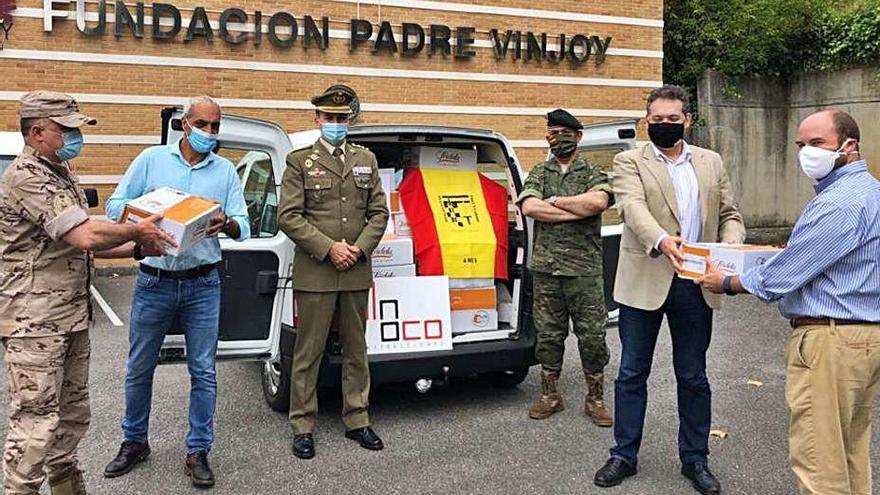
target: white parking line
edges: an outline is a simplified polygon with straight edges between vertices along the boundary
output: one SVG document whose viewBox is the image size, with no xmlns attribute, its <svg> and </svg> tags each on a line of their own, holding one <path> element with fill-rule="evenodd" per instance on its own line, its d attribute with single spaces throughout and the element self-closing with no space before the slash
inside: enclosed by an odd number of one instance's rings
<svg viewBox="0 0 880 495">
<path fill-rule="evenodd" d="M 123 322 L 116 314 L 110 306 L 93 285 L 90 285 L 90 292 L 92 296 L 97 302 L 113 325 L 116 326 L 123 326 Z"/>
</svg>

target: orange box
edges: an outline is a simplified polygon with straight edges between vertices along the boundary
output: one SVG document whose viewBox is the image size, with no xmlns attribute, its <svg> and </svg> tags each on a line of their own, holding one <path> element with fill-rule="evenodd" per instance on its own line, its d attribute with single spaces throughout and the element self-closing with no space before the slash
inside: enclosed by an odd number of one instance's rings
<svg viewBox="0 0 880 495">
<path fill-rule="evenodd" d="M 682 272 L 678 275 L 682 278 L 693 279 L 697 279 L 701 277 L 705 274 L 707 266 L 707 260 L 711 257 L 711 252 L 710 248 L 689 244 L 685 244 L 680 247 L 685 260 L 682 264 Z"/>
<path fill-rule="evenodd" d="M 486 309 L 496 309 L 497 302 L 495 286 L 485 288 L 463 289 L 450 289 L 450 307 L 452 311 L 463 310 Z"/>
<path fill-rule="evenodd" d="M 176 256 L 184 252 L 200 240 L 204 239 L 212 218 L 219 212 L 219 203 L 168 187 L 163 187 L 150 192 L 127 203 L 119 222 L 135 224 L 150 216 L 161 213 L 163 217 L 157 226 L 167 233 L 177 244 L 176 248 L 166 244 L 165 249 L 167 254 Z"/>
<path fill-rule="evenodd" d="M 389 208 L 391 213 L 397 213 L 401 211 L 400 206 L 400 200 L 399 191 L 395 190 L 390 193 L 390 204 Z"/>
</svg>

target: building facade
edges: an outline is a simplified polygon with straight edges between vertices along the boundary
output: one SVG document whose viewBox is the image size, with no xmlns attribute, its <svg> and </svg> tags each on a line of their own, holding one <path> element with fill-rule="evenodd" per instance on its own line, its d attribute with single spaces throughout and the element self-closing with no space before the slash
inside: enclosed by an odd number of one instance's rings
<svg viewBox="0 0 880 495">
<path fill-rule="evenodd" d="M 85 152 L 74 163 L 85 184 L 97 186 L 105 199 L 129 163 L 145 146 L 159 143 L 161 108 L 183 104 L 189 96 L 207 94 L 218 99 L 226 112 L 277 121 L 289 132 L 311 128 L 314 113 L 308 99 L 333 83 L 347 84 L 356 90 L 362 103 L 358 123 L 416 123 L 488 128 L 501 132 L 514 142 L 518 156 L 526 169 L 547 154 L 543 138 L 546 112 L 560 106 L 569 109 L 585 123 L 643 117 L 646 92 L 662 82 L 662 0 L 638 0 L 630 2 L 561 0 L 547 5 L 523 0 L 440 1 L 426 0 L 311 0 L 292 2 L 217 0 L 174 0 L 170 3 L 133 3 L 87 0 L 17 0 L 17 7 L 0 26 L 0 68 L 4 78 L 0 93 L 0 130 L 18 131 L 18 98 L 37 87 L 75 94 L 85 112 L 98 118 L 99 124 L 88 130 Z"/>
</svg>

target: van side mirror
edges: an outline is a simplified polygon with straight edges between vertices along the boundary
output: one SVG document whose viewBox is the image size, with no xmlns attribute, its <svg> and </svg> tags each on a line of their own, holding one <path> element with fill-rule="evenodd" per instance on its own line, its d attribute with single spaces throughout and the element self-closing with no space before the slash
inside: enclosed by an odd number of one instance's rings
<svg viewBox="0 0 880 495">
<path fill-rule="evenodd" d="M 87 188 L 83 190 L 87 200 L 88 207 L 91 208 L 97 207 L 99 203 L 99 197 L 96 189 L 92 188 Z"/>
<path fill-rule="evenodd" d="M 257 273 L 255 283 L 255 290 L 258 295 L 273 295 L 277 291 L 278 279 L 279 278 L 277 272 L 272 270 L 262 270 Z"/>
</svg>

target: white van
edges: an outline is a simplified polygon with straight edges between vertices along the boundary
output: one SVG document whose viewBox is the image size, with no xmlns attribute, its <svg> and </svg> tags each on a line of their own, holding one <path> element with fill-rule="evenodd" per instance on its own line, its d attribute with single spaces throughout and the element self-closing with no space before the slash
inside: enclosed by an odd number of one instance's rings
<svg viewBox="0 0 880 495">
<path fill-rule="evenodd" d="M 294 243 L 278 229 L 277 208 L 286 155 L 294 150 L 311 146 L 319 135 L 317 129 L 288 135 L 278 124 L 255 119 L 224 114 L 220 132 L 218 153 L 235 163 L 242 181 L 251 224 L 251 238 L 243 242 L 221 239 L 223 254 L 222 279 L 223 283 L 218 354 L 219 359 L 254 359 L 263 361 L 262 382 L 265 399 L 274 410 L 283 411 L 288 407 L 292 349 L 296 333 L 291 282 Z M 531 227 L 512 204 L 522 188 L 523 172 L 510 142 L 503 135 L 488 130 L 416 125 L 356 125 L 350 129 L 348 139 L 375 152 L 380 168 L 402 168 L 401 158 L 408 147 L 426 145 L 476 149 L 481 169 L 491 178 L 507 186 L 509 193 L 509 280 L 504 284 L 513 299 L 514 311 L 510 323 L 500 323 L 495 330 L 455 335 L 452 350 L 370 355 L 371 383 L 445 379 L 452 377 L 483 375 L 499 386 L 515 386 L 525 378 L 534 360 L 535 333 L 532 321 L 532 288 L 527 266 L 531 245 Z M 610 167 L 612 155 L 635 146 L 635 120 L 586 127 L 580 151 Z M 342 353 L 330 338 L 321 368 L 320 385 L 338 384 Z M 612 226 L 603 228 L 607 248 L 606 284 L 610 293 L 621 228 Z M 161 363 L 184 361 L 186 348 L 180 330 L 172 331 L 162 346 Z M 175 142 L 182 137 L 179 107 L 163 110 L 163 143 Z"/>
<path fill-rule="evenodd" d="M 20 132 L 0 132 L 0 176 L 2 174 L 15 158 L 15 157 L 21 153 L 24 145 L 24 139 Z"/>
</svg>

